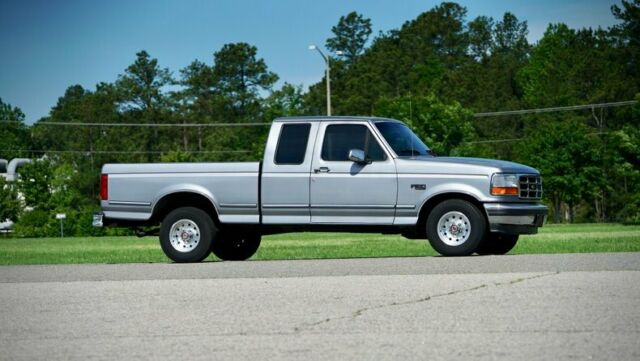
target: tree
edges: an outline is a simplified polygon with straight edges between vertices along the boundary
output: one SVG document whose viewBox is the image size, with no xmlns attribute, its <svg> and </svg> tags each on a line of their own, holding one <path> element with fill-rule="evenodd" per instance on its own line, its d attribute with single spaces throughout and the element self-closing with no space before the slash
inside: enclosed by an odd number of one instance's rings
<svg viewBox="0 0 640 361">
<path fill-rule="evenodd" d="M 640 47 L 640 0 L 621 0 L 622 8 L 617 5 L 613 5 L 611 8 L 612 12 L 616 19 L 622 20 L 622 24 L 617 25 L 613 27 L 614 32 L 618 32 L 622 36 L 626 38 L 630 45 L 637 47 Z"/>
<path fill-rule="evenodd" d="M 636 86 L 640 86 L 640 0 L 622 0 L 621 7 L 614 5 L 610 8 L 615 18 L 623 22 L 617 25 L 612 28 L 611 33 L 619 41 L 622 51 L 621 58 L 628 59 L 627 64 L 627 73 L 631 75 L 636 81 Z"/>
<path fill-rule="evenodd" d="M 489 56 L 491 50 L 494 46 L 493 39 L 493 29 L 494 25 L 492 17 L 480 16 L 468 23 L 469 49 L 470 53 L 475 59 L 482 60 Z"/>
<path fill-rule="evenodd" d="M 242 118 L 254 115 L 258 107 L 257 100 L 259 90 L 269 90 L 278 79 L 277 75 L 269 70 L 264 60 L 257 57 L 257 48 L 246 43 L 234 43 L 225 45 L 218 52 L 214 53 L 214 64 L 212 72 L 215 87 L 214 90 L 215 94 L 222 97 L 223 102 L 229 104 L 232 111 Z"/>
<path fill-rule="evenodd" d="M 528 43 L 526 37 L 528 33 L 527 21 L 520 22 L 516 16 L 510 12 L 506 12 L 503 16 L 502 20 L 495 25 L 495 50 L 497 51 L 516 50 L 523 53 L 528 49 Z"/>
<path fill-rule="evenodd" d="M 65 235 L 80 235 L 93 234 L 93 230 L 88 228 L 91 212 L 95 210 L 95 201 L 87 198 L 82 195 L 76 182 L 78 172 L 70 163 L 58 163 L 45 158 L 29 163 L 21 168 L 21 176 L 18 182 L 18 188 L 24 197 L 26 206 L 31 207 L 30 211 L 23 212 L 17 220 L 15 230 L 15 234 L 22 237 L 38 237 L 59 235 L 58 221 L 53 217 L 57 213 L 64 213 L 68 216 L 65 221 Z"/>
<path fill-rule="evenodd" d="M 172 83 L 171 72 L 166 68 L 160 68 L 157 59 L 153 58 L 144 50 L 137 53 L 135 62 L 126 69 L 124 74 L 119 76 L 116 85 L 122 92 L 124 101 L 123 104 L 126 108 L 136 108 L 143 111 L 148 110 L 155 110 L 162 105 L 164 98 L 162 92 L 163 87 Z"/>
<path fill-rule="evenodd" d="M 270 121 L 277 117 L 302 115 L 304 110 L 303 93 L 301 85 L 296 86 L 289 83 L 285 82 L 281 88 L 271 93 L 270 96 L 265 99 L 266 115 L 266 121 Z"/>
<path fill-rule="evenodd" d="M 162 123 L 163 119 L 169 117 L 166 113 L 169 98 L 163 93 L 162 88 L 173 83 L 169 69 L 159 67 L 157 59 L 151 57 L 145 50 L 136 53 L 136 61 L 126 69 L 124 74 L 119 77 L 115 84 L 116 88 L 121 95 L 120 106 L 127 112 L 124 117 L 131 118 L 131 122 L 154 123 Z M 137 129 L 139 135 L 143 140 L 144 150 L 151 152 L 157 149 L 159 145 L 171 146 L 172 141 L 164 142 L 160 135 L 158 128 L 148 129 Z M 155 158 L 151 153 L 147 153 L 147 160 L 151 161 Z"/>
<path fill-rule="evenodd" d="M 422 140 L 433 150 L 438 154 L 443 155 L 457 154 L 464 142 L 472 140 L 474 136 L 473 127 L 471 123 L 471 113 L 456 103 L 452 104 L 445 104 L 441 102 L 433 95 L 419 97 L 404 97 L 392 99 L 382 98 L 377 102 L 374 115 L 402 120 L 411 127 Z"/>
<path fill-rule="evenodd" d="M 518 80 L 524 90 L 524 98 L 530 106 L 542 107 L 613 101 L 632 98 L 637 88 L 634 84 L 634 79 L 627 76 L 625 60 L 619 57 L 619 53 L 605 34 L 587 29 L 576 31 L 563 24 L 550 25 L 543 37 L 533 51 L 528 64 L 518 73 Z"/>
<path fill-rule="evenodd" d="M 555 223 L 559 223 L 564 218 L 562 212 L 562 204 L 568 204 L 570 220 L 573 222 L 574 208 L 584 197 L 588 196 L 590 191 L 601 186 L 602 174 L 599 167 L 600 146 L 598 137 L 590 133 L 594 132 L 578 117 L 568 115 L 558 119 L 551 119 L 539 122 L 523 140 L 518 143 L 517 151 L 519 160 L 536 168 L 540 171 L 544 181 L 544 195 L 551 200 Z"/>
<path fill-rule="evenodd" d="M 17 220 L 22 208 L 21 204 L 18 198 L 17 190 L 14 183 L 10 183 L 6 181 L 4 177 L 0 177 L 0 222 L 3 222 L 7 220 Z"/>
<path fill-rule="evenodd" d="M 30 152 L 27 151 L 31 148 L 31 143 L 28 128 L 24 123 L 25 115 L 19 108 L 3 102 L 0 97 L 0 128 L 2 131 L 0 134 L 0 158 L 11 160 L 12 158 L 29 156 Z"/>
<path fill-rule="evenodd" d="M 179 84 L 183 87 L 179 92 L 173 93 L 177 106 L 178 117 L 182 120 L 182 123 L 203 123 L 212 122 L 213 104 L 213 93 L 214 81 L 211 67 L 200 61 L 195 60 L 185 68 L 180 71 L 181 77 Z M 189 137 L 194 132 L 186 127 L 182 129 L 183 137 L 183 151 L 189 150 Z M 196 129 L 197 144 L 193 148 L 199 151 L 203 151 L 203 146 L 202 142 L 203 138 L 202 129 Z"/>
<path fill-rule="evenodd" d="M 366 44 L 372 31 L 371 26 L 371 20 L 356 12 L 354 10 L 345 16 L 341 16 L 337 25 L 333 26 L 331 30 L 335 36 L 326 40 L 326 48 L 335 53 L 342 52 L 340 56 L 345 59 L 348 63 L 353 63 L 364 50 Z"/>
<path fill-rule="evenodd" d="M 24 198 L 25 206 L 35 208 L 33 209 L 47 210 L 51 209 L 51 197 L 52 193 L 51 182 L 53 178 L 54 166 L 49 159 L 42 159 L 26 164 L 20 168 L 20 177 L 17 181 L 18 189 Z"/>
</svg>

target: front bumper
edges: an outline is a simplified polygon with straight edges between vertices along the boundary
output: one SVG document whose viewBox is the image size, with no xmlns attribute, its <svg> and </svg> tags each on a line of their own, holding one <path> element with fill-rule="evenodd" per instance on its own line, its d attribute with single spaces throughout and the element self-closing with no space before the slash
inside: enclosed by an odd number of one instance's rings
<svg viewBox="0 0 640 361">
<path fill-rule="evenodd" d="M 548 214 L 548 207 L 537 203 L 485 203 L 484 207 L 487 214 L 491 232 L 496 232 L 510 234 L 533 234 L 537 233 L 537 229 L 542 226 Z"/>
</svg>

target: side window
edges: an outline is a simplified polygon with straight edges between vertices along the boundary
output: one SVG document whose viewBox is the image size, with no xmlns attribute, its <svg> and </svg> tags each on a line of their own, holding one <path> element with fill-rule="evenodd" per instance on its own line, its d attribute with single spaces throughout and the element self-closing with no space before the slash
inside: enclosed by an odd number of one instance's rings
<svg viewBox="0 0 640 361">
<path fill-rule="evenodd" d="M 281 129 L 275 156 L 275 164 L 288 164 L 292 165 L 303 164 L 309 135 L 310 127 L 310 123 L 302 123 L 297 124 L 284 124 Z"/>
<path fill-rule="evenodd" d="M 348 154 L 351 149 L 359 149 L 364 151 L 368 160 L 375 161 L 381 161 L 386 159 L 386 155 L 374 137 L 366 126 L 354 124 L 338 124 L 327 126 L 325 133 L 321 155 L 322 159 L 328 161 L 349 161 Z"/>
</svg>

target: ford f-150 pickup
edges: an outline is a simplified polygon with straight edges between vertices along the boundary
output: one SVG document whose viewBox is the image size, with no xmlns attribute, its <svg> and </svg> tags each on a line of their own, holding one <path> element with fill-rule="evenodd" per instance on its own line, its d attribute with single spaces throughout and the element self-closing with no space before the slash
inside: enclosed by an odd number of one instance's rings
<svg viewBox="0 0 640 361">
<path fill-rule="evenodd" d="M 542 224 L 549 210 L 540 201 L 542 194 L 541 176 L 537 170 L 521 164 L 496 160 L 437 156 L 403 123 L 397 120 L 371 117 L 290 117 L 273 120 L 262 162 L 125 164 L 105 164 L 102 169 L 100 191 L 102 213 L 94 215 L 94 226 L 160 227 L 156 229 L 164 253 L 175 262 L 200 262 L 211 253 L 224 260 L 243 260 L 252 256 L 258 249 L 262 235 L 298 231 L 370 232 L 400 234 L 413 239 L 427 239 L 436 251 L 446 256 L 505 254 L 514 247 L 520 234 L 534 234 Z"/>
</svg>

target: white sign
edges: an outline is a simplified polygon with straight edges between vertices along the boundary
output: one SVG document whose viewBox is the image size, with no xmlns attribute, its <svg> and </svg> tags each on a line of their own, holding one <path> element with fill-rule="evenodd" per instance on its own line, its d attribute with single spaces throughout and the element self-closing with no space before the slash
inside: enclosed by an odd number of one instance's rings
<svg viewBox="0 0 640 361">
<path fill-rule="evenodd" d="M 66 219 L 66 214 L 62 213 L 58 213 L 60 214 L 56 214 L 56 219 L 60 220 L 65 219 Z"/>
</svg>

